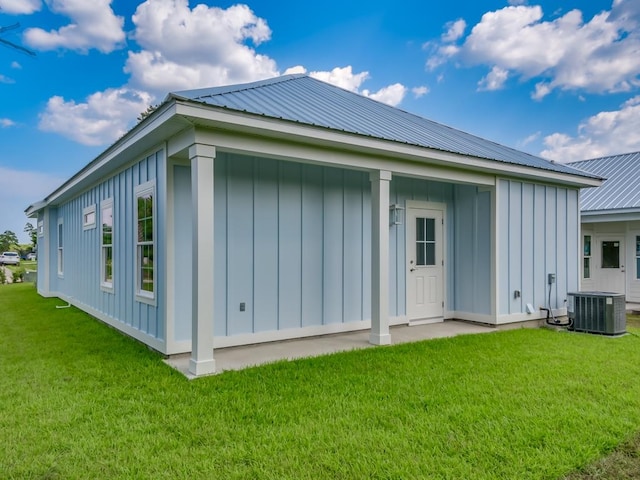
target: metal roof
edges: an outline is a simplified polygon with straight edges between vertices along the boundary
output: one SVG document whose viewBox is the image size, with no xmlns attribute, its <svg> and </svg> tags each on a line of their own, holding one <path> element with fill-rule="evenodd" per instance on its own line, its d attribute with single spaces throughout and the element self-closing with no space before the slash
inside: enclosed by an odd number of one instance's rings
<svg viewBox="0 0 640 480">
<path fill-rule="evenodd" d="M 304 75 L 286 75 L 266 80 L 244 84 L 175 92 L 168 97 L 188 99 L 227 109 L 239 111 L 391 141 L 515 165 L 592 178 L 599 178 L 595 175 L 579 171 L 567 165 L 554 162 L 489 141 L 418 116 L 358 94 Z"/>
<path fill-rule="evenodd" d="M 609 210 L 634 209 L 640 209 L 640 152 L 636 152 L 573 162 L 570 165 L 581 170 L 607 178 L 600 187 L 582 189 L 580 195 L 581 208 L 582 212 Z"/>
</svg>

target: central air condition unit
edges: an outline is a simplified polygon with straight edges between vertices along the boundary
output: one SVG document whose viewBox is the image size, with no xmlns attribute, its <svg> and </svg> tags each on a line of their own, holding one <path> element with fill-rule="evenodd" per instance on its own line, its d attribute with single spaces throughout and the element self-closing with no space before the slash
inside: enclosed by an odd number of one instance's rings
<svg viewBox="0 0 640 480">
<path fill-rule="evenodd" d="M 572 322 L 571 330 L 608 335 L 621 335 L 626 333 L 626 306 L 625 295 L 616 293 L 606 292 L 577 292 L 568 294 L 567 313 Z"/>
</svg>

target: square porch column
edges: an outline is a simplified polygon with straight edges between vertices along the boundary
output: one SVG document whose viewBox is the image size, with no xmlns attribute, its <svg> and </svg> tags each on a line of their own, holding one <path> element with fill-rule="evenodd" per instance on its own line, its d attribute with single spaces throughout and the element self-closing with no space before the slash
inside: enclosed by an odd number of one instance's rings
<svg viewBox="0 0 640 480">
<path fill-rule="evenodd" d="M 189 365 L 189 373 L 199 376 L 215 373 L 215 362 L 213 354 L 214 298 L 214 161 L 216 154 L 215 146 L 200 144 L 194 144 L 189 147 L 189 156 L 191 164 L 192 203 L 193 215 L 192 238 L 192 350 Z"/>
<path fill-rule="evenodd" d="M 371 274 L 372 278 L 371 293 L 371 324 L 370 343 L 376 345 L 387 345 L 391 343 L 391 339 L 389 331 L 389 189 L 392 176 L 390 171 L 374 171 L 370 173 L 372 221 L 371 226 Z"/>
</svg>

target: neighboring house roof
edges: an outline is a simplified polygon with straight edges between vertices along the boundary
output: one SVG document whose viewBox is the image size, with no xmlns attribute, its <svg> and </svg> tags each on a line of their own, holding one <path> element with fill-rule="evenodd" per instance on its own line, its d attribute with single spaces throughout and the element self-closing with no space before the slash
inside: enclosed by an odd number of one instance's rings
<svg viewBox="0 0 640 480">
<path fill-rule="evenodd" d="M 246 84 L 173 92 L 168 98 L 187 99 L 226 109 L 239 111 L 386 140 L 496 161 L 557 172 L 581 175 L 576 170 L 566 165 L 549 161 L 446 126 L 305 75 L 287 75 L 275 78 Z M 582 175 L 593 178 L 599 178 L 587 173 Z"/>
<path fill-rule="evenodd" d="M 640 212 L 640 152 L 635 152 L 580 161 L 570 163 L 570 165 L 581 170 L 607 178 L 600 187 L 582 189 L 580 195 L 581 210 L 583 214 L 636 213 Z"/>
</svg>

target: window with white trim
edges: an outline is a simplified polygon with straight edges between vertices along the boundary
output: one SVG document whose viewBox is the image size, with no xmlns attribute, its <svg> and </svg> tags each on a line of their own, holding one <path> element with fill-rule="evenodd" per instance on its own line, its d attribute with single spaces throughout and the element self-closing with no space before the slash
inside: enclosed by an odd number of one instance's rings
<svg viewBox="0 0 640 480">
<path fill-rule="evenodd" d="M 101 202 L 101 288 L 112 291 L 113 287 L 113 226 L 113 200 L 109 199 Z"/>
<path fill-rule="evenodd" d="M 83 209 L 83 230 L 92 229 L 96 227 L 96 205 L 94 204 Z"/>
<path fill-rule="evenodd" d="M 44 223 L 42 220 L 37 222 L 37 231 L 38 237 L 43 237 L 44 235 Z"/>
<path fill-rule="evenodd" d="M 155 246 L 155 182 L 148 182 L 141 185 L 136 188 L 135 202 L 136 208 L 135 222 L 136 242 L 136 294 L 141 301 L 153 301 L 155 297 L 156 273 L 154 260 Z"/>
<path fill-rule="evenodd" d="M 64 272 L 64 265 L 63 250 L 64 246 L 63 235 L 63 219 L 59 217 L 57 227 L 57 272 L 59 276 L 62 276 Z"/>
<path fill-rule="evenodd" d="M 590 273 L 591 259 L 591 235 L 584 235 L 583 240 L 583 279 L 591 279 Z"/>
</svg>

